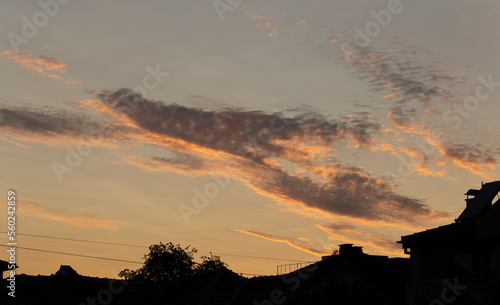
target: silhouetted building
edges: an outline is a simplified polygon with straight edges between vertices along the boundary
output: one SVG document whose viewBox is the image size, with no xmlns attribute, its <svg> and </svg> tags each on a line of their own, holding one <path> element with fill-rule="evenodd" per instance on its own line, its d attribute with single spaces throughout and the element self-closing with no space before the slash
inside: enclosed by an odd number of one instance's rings
<svg viewBox="0 0 500 305">
<path fill-rule="evenodd" d="M 338 255 L 341 255 L 342 257 L 347 256 L 360 256 L 365 255 L 363 252 L 362 247 L 360 246 L 355 246 L 352 244 L 343 244 L 339 245 L 339 250 Z"/>
<path fill-rule="evenodd" d="M 80 275 L 69 266 L 62 265 L 56 275 L 46 276 L 30 276 L 22 274 L 16 277 L 16 300 L 25 304 L 142 304 L 209 305 L 214 304 L 237 305 L 305 304 L 400 305 L 405 302 L 405 286 L 409 278 L 409 260 L 404 258 L 389 258 L 385 256 L 374 256 L 362 253 L 361 247 L 352 247 L 352 245 L 343 245 L 339 254 L 326 257 L 321 261 L 290 273 L 279 276 L 266 276 L 250 278 L 244 278 L 224 267 L 216 270 L 200 273 L 185 279 L 173 282 L 155 282 L 139 280 L 122 280 L 95 278 Z M 0 305 L 11 300 L 7 295 L 5 281 L 0 287 Z"/>
<path fill-rule="evenodd" d="M 24 274 L 16 275 L 16 282 L 15 299 L 7 295 L 10 291 L 5 280 L 0 283 L 0 304 L 40 304 L 63 305 L 71 304 L 80 305 L 101 304 L 140 305 L 157 304 L 170 304 L 165 302 L 158 302 L 160 296 L 165 290 L 167 286 L 165 282 L 131 281 L 81 276 L 72 267 L 63 265 L 55 274 L 48 276 L 33 276 Z"/>
<path fill-rule="evenodd" d="M 61 265 L 59 270 L 55 273 L 56 276 L 67 277 L 75 278 L 80 276 L 71 266 L 67 265 Z"/>
<path fill-rule="evenodd" d="M 412 281 L 420 281 L 447 278 L 452 278 L 456 276 L 474 275 L 476 276 L 497 275 L 497 262 L 500 257 L 500 206 L 499 201 L 492 205 L 493 200 L 500 190 L 500 181 L 484 184 L 480 190 L 470 190 L 466 193 L 467 197 L 467 206 L 460 216 L 451 224 L 401 237 L 401 243 L 405 253 L 410 254 L 411 260 Z"/>
<path fill-rule="evenodd" d="M 459 217 L 453 223 L 424 231 L 401 237 L 401 243 L 405 253 L 410 254 L 411 262 L 411 279 L 414 286 L 429 285 L 431 280 L 442 285 L 443 279 L 459 279 L 464 283 L 470 280 L 480 282 L 483 287 L 500 275 L 497 266 L 500 256 L 500 199 L 493 203 L 500 190 L 500 181 L 483 184 L 480 190 L 472 189 L 466 192 L 466 207 Z"/>
<path fill-rule="evenodd" d="M 0 260 L 0 271 L 2 275 L 2 280 L 3 278 L 3 274 L 4 272 L 9 270 L 8 267 L 8 262 L 6 261 Z"/>
<path fill-rule="evenodd" d="M 9 268 L 10 263 L 7 261 L 0 260 L 0 271 L 2 279 L 4 279 L 4 272 L 11 271 L 13 270 Z M 17 264 L 16 266 L 15 264 L 15 268 L 18 268 Z M 7 275 L 6 278 L 7 278 L 11 275 Z"/>
</svg>

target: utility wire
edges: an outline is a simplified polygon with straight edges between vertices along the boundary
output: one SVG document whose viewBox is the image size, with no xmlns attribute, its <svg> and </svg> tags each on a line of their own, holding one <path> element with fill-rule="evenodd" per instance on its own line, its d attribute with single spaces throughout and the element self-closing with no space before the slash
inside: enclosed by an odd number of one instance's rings
<svg viewBox="0 0 500 305">
<path fill-rule="evenodd" d="M 298 260 L 285 259 L 275 258 L 264 257 L 252 256 L 240 255 L 232 254 L 216 253 L 214 252 L 212 253 L 218 255 L 223 256 L 221 255 L 228 256 L 240 257 L 247 258 L 259 259 L 268 260 L 274 260 L 285 261 L 294 262 L 298 262 Z M 208 253 L 206 252 L 199 252 L 202 253 Z"/>
<path fill-rule="evenodd" d="M 16 231 L 16 235 L 21 235 L 35 237 L 53 239 L 64 240 L 82 242 L 93 243 L 111 245 L 120 246 L 124 246 L 142 248 L 146 248 L 143 246 L 126 244 L 118 243 L 107 242 L 95 241 L 79 239 L 68 238 L 56 237 L 52 236 L 40 235 L 21 233 L 17 233 Z M 2 231 L 0 231 L 0 233 L 6 233 L 8 232 Z"/>
<path fill-rule="evenodd" d="M 64 255 L 82 257 L 87 258 L 104 260 L 113 261 L 124 262 L 128 263 L 143 264 L 142 262 L 138 262 L 125 260 L 110 258 L 108 258 L 93 256 L 84 255 L 71 253 L 61 252 L 48 250 L 31 248 L 24 247 L 20 247 L 16 246 L 16 249 L 20 249 L 34 251 L 49 253 Z M 244 275 L 261 276 L 260 274 L 242 273 L 239 273 L 240 275 Z M 2 245 L 0 243 L 0 246 L 5 247 L 10 247 L 12 246 Z"/>
<path fill-rule="evenodd" d="M 106 260 L 111 261 L 128 262 L 126 263 L 144 264 L 141 262 L 137 262 L 133 261 L 125 260 L 110 258 L 101 257 L 84 255 L 71 253 L 61 252 L 48 250 L 31 248 L 15 246 L 16 249 L 21 249 L 34 251 L 50 253 L 65 255 L 81 257 L 88 258 Z M 0 246 L 5 247 L 12 247 L 10 246 L 4 245 L 0 245 Z"/>
<path fill-rule="evenodd" d="M 134 245 L 128 244 L 116 243 L 97 241 L 78 239 L 58 237 L 53 236 L 41 235 L 22 233 L 17 233 L 16 231 L 16 235 L 21 235 L 33 237 L 53 239 L 64 240 L 79 242 L 83 242 L 101 244 L 116 246 L 123 246 L 141 248 L 150 248 L 147 246 Z M 269 260 L 273 260 L 293 262 L 297 262 L 298 260 L 287 259 L 277 258 L 266 257 L 254 256 L 245 255 L 231 254 L 220 253 L 210 252 L 205 252 L 201 251 L 198 253 L 206 253 L 204 254 L 212 253 L 216 255 L 220 255 L 238 257 L 257 259 Z M 8 233 L 5 231 L 0 231 L 0 233 Z"/>
</svg>

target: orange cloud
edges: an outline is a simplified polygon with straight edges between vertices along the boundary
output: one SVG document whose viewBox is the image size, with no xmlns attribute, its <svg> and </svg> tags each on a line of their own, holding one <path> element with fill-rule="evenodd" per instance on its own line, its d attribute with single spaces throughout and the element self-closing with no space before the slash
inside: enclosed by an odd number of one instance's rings
<svg viewBox="0 0 500 305">
<path fill-rule="evenodd" d="M 46 77 L 61 80 L 65 79 L 61 76 L 66 73 L 67 64 L 64 63 L 53 57 L 39 54 L 34 55 L 24 50 L 7 50 L 0 54 L 6 56 L 9 60 L 18 64 L 24 69 L 29 71 L 33 71 L 41 75 Z M 72 84 L 80 83 L 80 81 L 72 81 L 66 80 L 65 83 Z"/>
<path fill-rule="evenodd" d="M 87 228 L 96 228 L 113 231 L 117 231 L 119 228 L 119 222 L 112 220 L 103 219 L 91 214 L 77 214 L 64 211 L 59 209 L 49 208 L 41 204 L 41 203 L 25 201 L 20 207 L 20 211 L 26 213 L 42 218 L 52 220 L 63 222 L 70 225 Z"/>
<path fill-rule="evenodd" d="M 279 34 L 277 28 L 269 21 L 272 20 L 272 17 L 265 17 L 261 15 L 256 15 L 251 12 L 247 10 L 245 13 L 249 16 L 250 19 L 256 22 L 261 29 L 269 31 L 268 36 L 271 38 L 276 39 Z"/>
<path fill-rule="evenodd" d="M 380 151 L 394 151 L 395 149 L 391 144 L 387 143 L 377 143 L 376 145 L 372 145 L 369 149 L 373 152 Z"/>
<path fill-rule="evenodd" d="M 233 231 L 235 231 L 247 234 L 265 239 L 277 242 L 285 243 L 292 247 L 307 253 L 319 256 L 329 255 L 331 253 L 329 252 L 323 252 L 306 246 L 298 245 L 297 243 L 301 241 L 296 241 L 289 239 L 276 237 L 270 234 L 253 230 L 242 230 L 236 229 Z M 303 239 L 301 242 L 305 242 Z"/>
<path fill-rule="evenodd" d="M 23 51 L 7 50 L 2 53 L 2 55 L 8 56 L 10 60 L 19 64 L 27 70 L 32 70 L 40 74 L 48 76 L 55 72 L 63 74 L 67 65 L 54 58 L 49 56 L 40 55 L 32 55 L 27 51 Z"/>
<path fill-rule="evenodd" d="M 420 127 L 413 130 L 412 132 L 423 137 L 423 142 L 426 146 L 431 145 L 427 149 L 437 154 L 446 160 L 450 160 L 455 165 L 485 178 L 491 178 L 488 173 L 495 169 L 498 165 L 498 161 L 493 157 L 493 153 L 487 149 L 482 149 L 480 145 L 476 145 L 453 143 L 446 141 L 442 136 L 442 131 L 433 131 L 432 129 L 425 127 Z M 444 161 L 436 156 L 433 159 L 437 165 L 444 165 Z M 442 176 L 442 172 L 435 172 L 435 175 Z"/>
<path fill-rule="evenodd" d="M 462 144 L 457 144 L 455 145 L 451 145 L 447 147 L 440 146 L 440 149 L 445 156 L 445 157 L 450 159 L 454 164 L 458 166 L 466 169 L 477 175 L 487 178 L 493 178 L 490 173 L 498 166 L 498 162 L 486 151 L 482 151 L 476 147 L 472 147 L 468 145 Z"/>
<path fill-rule="evenodd" d="M 399 236 L 393 239 L 382 235 L 370 232 L 366 232 L 356 229 L 351 226 L 340 226 L 334 224 L 330 225 L 316 225 L 330 236 L 328 238 L 338 244 L 342 244 L 346 243 L 357 244 L 365 246 L 367 245 L 375 249 L 380 253 L 388 255 L 401 255 L 402 251 L 401 246 L 395 242 L 399 237 Z"/>
<path fill-rule="evenodd" d="M 13 140 L 6 136 L 0 136 L 0 139 L 2 139 L 17 146 L 28 149 L 30 149 L 30 147 L 28 146 Z"/>
<path fill-rule="evenodd" d="M 413 168 L 420 174 L 424 176 L 440 177 L 444 177 L 445 171 L 446 170 L 435 170 L 431 169 L 429 165 L 425 164 L 413 164 Z"/>
<path fill-rule="evenodd" d="M 334 154 L 336 146 L 342 147 L 354 142 L 357 147 L 366 147 L 373 142 L 371 132 L 379 130 L 380 126 L 369 114 L 363 112 L 346 116 L 341 119 L 329 119 L 316 113 L 298 112 L 296 116 L 287 118 L 255 111 L 249 112 L 236 110 L 208 111 L 148 100 L 128 89 L 98 93 L 99 100 L 79 101 L 77 106 L 93 108 L 107 119 L 99 122 L 65 113 L 43 113 L 26 110 L 0 110 L 9 119 L 0 125 L 1 131 L 8 131 L 16 140 L 21 139 L 34 142 L 42 140 L 50 145 L 65 145 L 69 143 L 78 143 L 87 136 L 81 129 L 98 130 L 98 137 L 92 131 L 89 139 L 95 139 L 93 146 L 124 149 L 142 145 L 150 145 L 163 149 L 164 155 L 146 157 L 132 156 L 120 153 L 123 162 L 148 171 L 170 171 L 189 176 L 205 175 L 210 173 L 225 172 L 233 178 L 242 181 L 257 192 L 291 207 L 298 213 L 323 217 L 337 216 L 352 220 L 402 227 L 407 226 L 417 226 L 433 213 L 433 209 L 417 199 L 397 194 L 387 182 L 360 167 L 344 165 L 337 161 Z"/>
</svg>

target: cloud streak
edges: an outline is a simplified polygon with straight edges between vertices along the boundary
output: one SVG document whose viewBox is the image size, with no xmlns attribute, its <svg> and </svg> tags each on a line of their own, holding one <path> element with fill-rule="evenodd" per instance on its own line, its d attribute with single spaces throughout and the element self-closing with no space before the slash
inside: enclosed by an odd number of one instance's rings
<svg viewBox="0 0 500 305">
<path fill-rule="evenodd" d="M 356 113 L 338 118 L 330 118 L 320 115 L 309 109 L 298 109 L 272 114 L 234 109 L 204 110 L 149 100 L 127 88 L 114 91 L 103 91 L 97 94 L 97 100 L 78 102 L 79 107 L 90 107 L 105 119 L 98 120 L 66 112 L 19 109 L 0 109 L 5 119 L 0 123 L 1 130 L 16 140 L 29 141 L 42 141 L 51 145 L 58 145 L 92 140 L 100 146 L 121 149 L 119 154 L 124 162 L 149 171 L 171 171 L 190 176 L 196 176 L 224 172 L 245 183 L 257 192 L 305 213 L 319 213 L 326 217 L 337 217 L 379 225 L 406 227 L 418 227 L 430 217 L 447 217 L 446 213 L 437 212 L 420 200 L 399 194 L 386 181 L 359 167 L 341 163 L 335 155 L 336 149 L 368 148 L 374 141 L 374 135 L 380 131 L 380 125 L 375 119 L 364 112 Z M 124 149 L 147 145 L 161 148 L 164 152 L 158 155 L 138 156 L 123 153 Z"/>
<path fill-rule="evenodd" d="M 393 126 L 387 131 L 398 136 L 402 133 L 411 134 L 405 139 L 399 136 L 400 143 L 383 143 L 387 145 L 397 145 L 418 137 L 434 146 L 433 150 L 436 155 L 426 157 L 423 163 L 414 164 L 414 172 L 426 176 L 446 176 L 446 169 L 459 167 L 486 178 L 490 178 L 487 173 L 498 166 L 497 158 L 492 153 L 495 147 L 486 147 L 484 151 L 466 155 L 457 151 L 457 146 L 462 146 L 463 139 L 460 139 L 460 133 L 452 133 L 456 125 L 451 124 L 444 119 L 443 114 L 457 105 L 462 104 L 465 98 L 473 95 L 478 76 L 468 76 L 458 64 L 444 66 L 433 57 L 429 58 L 428 51 L 412 46 L 400 38 L 390 39 L 381 36 L 371 40 L 368 44 L 363 44 L 356 40 L 354 33 L 344 32 L 322 25 L 317 25 L 297 17 L 289 16 L 268 16 L 250 12 L 247 7 L 247 16 L 256 21 L 265 21 L 273 26 L 276 32 L 282 32 L 281 40 L 293 43 L 317 57 L 347 67 L 346 72 L 353 74 L 362 82 L 369 86 L 369 90 L 384 100 L 387 109 L 386 122 Z M 435 129 L 446 129 L 450 132 L 443 137 L 429 139 L 426 134 Z M 395 152 L 400 149 L 394 148 L 393 152 L 406 160 L 409 156 Z M 440 164 L 438 168 L 434 169 L 436 163 Z M 366 105 L 371 110 L 372 105 Z M 263 30 L 268 31 L 259 24 Z M 385 126 L 385 121 L 380 123 Z"/>
<path fill-rule="evenodd" d="M 109 120 L 98 120 L 79 113 L 59 110 L 16 108 L 12 108 L 0 108 L 0 131 L 9 138 L 24 142 L 41 142 L 53 146 L 65 146 L 69 144 L 77 144 L 82 142 L 91 143 L 99 142 L 101 146 L 114 147 L 128 143 L 132 132 L 126 125 L 114 124 Z"/>
<path fill-rule="evenodd" d="M 169 105 L 148 100 L 129 90 L 124 89 L 113 92 L 103 91 L 98 96 L 100 101 L 111 109 L 123 114 L 145 133 L 149 140 L 159 136 L 156 142 L 180 153 L 191 155 L 179 168 L 189 165 L 192 169 L 200 168 L 201 161 L 192 162 L 194 156 L 210 160 L 211 164 L 207 163 L 204 170 L 225 170 L 246 182 L 257 191 L 271 197 L 325 212 L 346 217 L 389 223 L 396 221 L 415 223 L 416 218 L 423 218 L 433 215 L 433 211 L 419 200 L 396 194 L 385 181 L 365 172 L 361 168 L 329 162 L 335 159 L 331 147 L 351 142 L 360 147 L 368 146 L 372 141 L 372 133 L 378 131 L 379 125 L 369 117 L 354 115 L 335 120 L 313 113 L 301 113 L 289 118 L 257 112 L 236 111 L 232 109 L 218 112 L 193 109 L 173 104 Z M 154 156 L 148 159 L 145 164 L 160 169 L 163 165 L 168 168 L 180 163 L 176 160 Z M 292 169 L 293 165 L 305 174 L 297 175 Z M 323 154 L 323 159 L 312 158 Z M 214 159 L 224 160 L 214 164 Z"/>
<path fill-rule="evenodd" d="M 53 57 L 40 54 L 35 55 L 28 52 L 24 50 L 7 50 L 1 53 L 1 54 L 6 57 L 11 61 L 20 65 L 23 69 L 34 72 L 38 74 L 46 77 L 60 80 L 64 81 L 69 84 L 77 84 L 81 81 L 70 80 L 66 80 L 62 77 L 66 72 L 67 64 Z"/>
<path fill-rule="evenodd" d="M 117 231 L 119 228 L 119 222 L 112 220 L 103 219 L 91 214 L 77 214 L 58 209 L 50 208 L 40 203 L 26 201 L 20 206 L 21 212 L 31 214 L 37 217 L 56 221 L 63 222 L 69 225 L 85 228 L 95 228 L 112 231 Z"/>
<path fill-rule="evenodd" d="M 295 240 L 284 238 L 277 237 L 273 235 L 266 233 L 258 231 L 252 230 L 244 230 L 236 229 L 233 231 L 239 232 L 269 240 L 282 243 L 285 243 L 294 248 L 313 255 L 320 256 L 330 255 L 331 253 L 318 250 L 308 246 L 302 245 L 300 244 L 307 244 L 307 242 L 303 240 Z"/>
<path fill-rule="evenodd" d="M 351 225 L 340 223 L 332 223 L 327 225 L 317 225 L 317 227 L 325 232 L 329 235 L 329 239 L 336 244 L 353 243 L 370 246 L 378 251 L 387 255 L 401 255 L 401 246 L 393 239 L 383 235 L 368 231 L 361 230 Z"/>
</svg>

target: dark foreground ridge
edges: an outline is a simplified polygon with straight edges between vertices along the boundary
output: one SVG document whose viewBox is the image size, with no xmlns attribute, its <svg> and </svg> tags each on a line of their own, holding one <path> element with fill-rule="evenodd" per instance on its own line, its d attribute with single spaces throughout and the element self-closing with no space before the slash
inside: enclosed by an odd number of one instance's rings
<svg viewBox="0 0 500 305">
<path fill-rule="evenodd" d="M 367 255 L 361 252 L 361 248 L 350 245 L 343 245 L 338 255 L 327 256 L 321 261 L 290 273 L 279 276 L 271 276 L 244 278 L 224 267 L 214 271 L 205 272 L 174 283 L 144 281 L 108 279 L 81 276 L 69 266 L 62 266 L 56 274 L 49 276 L 37 276 L 19 275 L 16 280 L 16 300 L 21 304 L 150 304 L 223 304 L 233 305 L 254 304 L 394 304 L 400 305 L 406 302 L 406 283 L 409 279 L 409 259 Z M 8 300 L 4 282 L 0 300 Z"/>
</svg>

